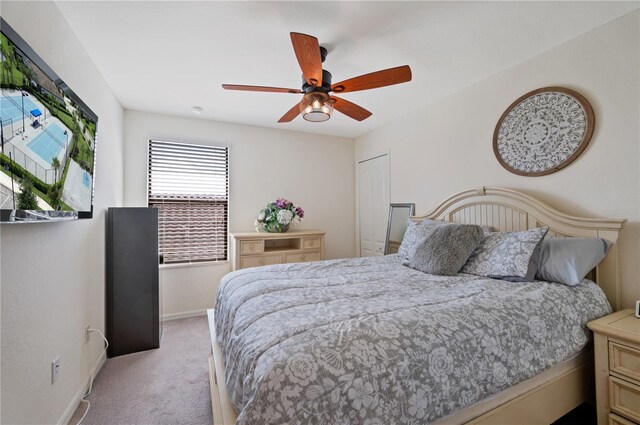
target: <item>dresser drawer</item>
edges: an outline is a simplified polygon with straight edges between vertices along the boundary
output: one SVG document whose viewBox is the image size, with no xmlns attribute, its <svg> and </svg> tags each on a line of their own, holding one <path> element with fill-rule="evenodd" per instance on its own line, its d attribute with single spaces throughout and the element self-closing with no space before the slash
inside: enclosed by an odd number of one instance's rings
<svg viewBox="0 0 640 425">
<path fill-rule="evenodd" d="M 636 425 L 635 423 L 628 420 L 617 415 L 616 414 L 610 413 L 609 415 L 609 419 L 608 424 L 611 425 Z"/>
<path fill-rule="evenodd" d="M 321 246 L 321 237 L 319 236 L 315 236 L 311 237 L 305 237 L 301 239 L 302 244 L 301 249 L 309 249 L 320 248 Z"/>
<path fill-rule="evenodd" d="M 627 382 L 627 381 L 611 376 L 609 378 L 609 398 L 611 410 L 620 415 L 635 421 L 640 422 L 640 386 Z"/>
<path fill-rule="evenodd" d="M 284 262 L 287 263 L 307 262 L 314 261 L 321 261 L 321 256 L 319 251 L 309 251 L 302 253 L 284 253 Z"/>
<path fill-rule="evenodd" d="M 609 369 L 611 371 L 629 378 L 636 381 L 640 382 L 640 350 L 614 342 L 609 341 Z"/>
<path fill-rule="evenodd" d="M 281 254 L 264 254 L 266 255 L 252 256 L 240 256 L 240 268 L 245 268 L 262 266 L 267 265 L 277 264 L 281 263 L 282 258 Z"/>
<path fill-rule="evenodd" d="M 263 248 L 264 244 L 262 240 L 248 240 L 244 241 L 240 241 L 240 255 L 253 254 L 259 254 L 263 252 Z"/>
</svg>

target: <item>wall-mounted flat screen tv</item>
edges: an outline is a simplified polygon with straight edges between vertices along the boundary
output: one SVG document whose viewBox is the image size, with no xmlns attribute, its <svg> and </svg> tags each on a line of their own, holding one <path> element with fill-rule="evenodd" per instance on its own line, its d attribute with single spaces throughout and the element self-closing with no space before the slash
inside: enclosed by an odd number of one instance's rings
<svg viewBox="0 0 640 425">
<path fill-rule="evenodd" d="M 93 212 L 97 116 L 57 75 L 11 27 L 7 22 L 0 18 L 0 184 L 0 222 L 8 223 L 69 220 L 92 217 Z"/>
</svg>

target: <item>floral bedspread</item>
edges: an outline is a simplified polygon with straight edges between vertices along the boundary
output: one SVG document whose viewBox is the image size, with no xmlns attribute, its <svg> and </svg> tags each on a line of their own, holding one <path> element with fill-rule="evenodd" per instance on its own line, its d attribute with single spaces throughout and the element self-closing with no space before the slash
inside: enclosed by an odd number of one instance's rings
<svg viewBox="0 0 640 425">
<path fill-rule="evenodd" d="M 403 266 L 396 254 L 391 256 L 279 265 L 240 270 L 223 277 L 219 290 L 215 312 L 216 329 L 226 368 L 226 385 L 238 415 L 238 424 L 420 424 L 429 423 L 509 387 L 575 355 L 586 345 L 590 337 L 585 323 L 612 311 L 598 285 L 586 280 L 574 287 L 544 282 L 515 283 L 462 274 L 457 276 L 433 276 Z"/>
</svg>

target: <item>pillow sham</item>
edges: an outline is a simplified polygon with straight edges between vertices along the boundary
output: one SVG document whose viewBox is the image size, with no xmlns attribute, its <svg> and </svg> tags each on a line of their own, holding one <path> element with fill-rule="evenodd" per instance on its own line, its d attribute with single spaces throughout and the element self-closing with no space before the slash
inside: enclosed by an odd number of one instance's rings
<svg viewBox="0 0 640 425">
<path fill-rule="evenodd" d="M 425 220 L 421 222 L 421 224 L 426 226 L 435 225 L 443 225 L 460 224 L 447 221 L 440 220 L 424 219 Z M 485 235 L 491 233 L 495 231 L 493 227 L 488 225 L 478 225 L 483 231 Z"/>
<path fill-rule="evenodd" d="M 398 249 L 397 255 L 402 259 L 402 264 L 408 265 L 420 243 L 424 241 L 427 236 L 427 229 L 434 226 L 447 225 L 451 223 L 443 221 L 438 221 L 426 219 L 422 223 L 417 223 L 408 218 L 407 223 L 407 228 L 403 237 L 403 239 Z"/>
<path fill-rule="evenodd" d="M 429 274 L 440 275 L 456 275 L 483 239 L 484 233 L 481 227 L 476 225 L 449 224 L 444 226 L 427 226 L 424 240 L 418 246 L 408 265 L 412 268 Z"/>
<path fill-rule="evenodd" d="M 514 282 L 529 282 L 534 280 L 536 276 L 540 262 L 540 256 L 542 244 L 545 239 L 543 237 L 538 243 L 534 249 L 533 253 L 529 260 L 527 272 L 525 277 L 513 276 L 504 276 L 499 279 Z"/>
<path fill-rule="evenodd" d="M 493 233 L 486 235 L 479 246 L 474 251 L 461 271 L 465 273 L 494 278 L 517 278 L 533 280 L 536 270 L 530 271 L 530 261 L 538 244 L 542 241 L 548 230 L 546 226 L 525 231 Z"/>
<path fill-rule="evenodd" d="M 538 279 L 561 283 L 570 286 L 574 286 L 580 283 L 588 273 L 604 259 L 612 243 L 600 238 L 592 238 L 576 237 L 558 238 L 552 237 L 544 240 L 541 246 L 539 264 L 537 274 Z"/>
</svg>

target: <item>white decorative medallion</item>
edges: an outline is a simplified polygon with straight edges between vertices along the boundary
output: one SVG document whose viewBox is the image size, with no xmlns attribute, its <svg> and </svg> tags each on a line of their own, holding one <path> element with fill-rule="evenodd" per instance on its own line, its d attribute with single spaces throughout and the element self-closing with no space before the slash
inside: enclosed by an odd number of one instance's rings
<svg viewBox="0 0 640 425">
<path fill-rule="evenodd" d="M 594 115 L 592 107 L 583 96 L 572 90 L 559 87 L 545 87 L 527 93 L 510 105 L 501 117 L 496 126 L 493 139 L 493 149 L 498 160 L 504 168 L 513 173 L 526 176 L 539 176 L 553 173 L 569 165 L 584 151 L 592 136 L 594 127 Z"/>
</svg>

